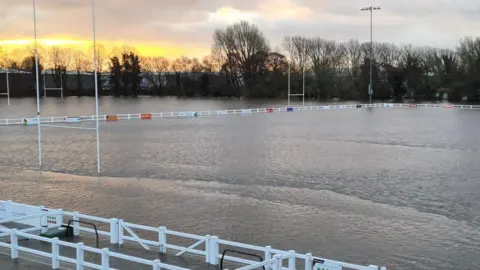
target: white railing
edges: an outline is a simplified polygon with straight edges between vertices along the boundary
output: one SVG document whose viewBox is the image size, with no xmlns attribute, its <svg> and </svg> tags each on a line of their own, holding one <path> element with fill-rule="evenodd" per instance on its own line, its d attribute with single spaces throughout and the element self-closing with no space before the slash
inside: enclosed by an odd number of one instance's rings
<svg viewBox="0 0 480 270">
<path fill-rule="evenodd" d="M 16 229 L 6 229 L 0 228 L 0 231 L 10 234 L 10 243 L 0 242 L 0 247 L 9 248 L 11 257 L 13 259 L 17 259 L 19 256 L 19 251 L 38 256 L 51 259 L 51 263 L 52 269 L 59 269 L 60 262 L 66 262 L 75 265 L 77 269 L 83 269 L 86 267 L 93 269 L 106 270 L 110 269 L 110 258 L 115 258 L 149 266 L 154 270 L 166 269 L 173 270 L 188 270 L 188 269 L 163 263 L 159 259 L 153 260 L 148 260 L 115 252 L 111 252 L 108 248 L 101 249 L 88 246 L 81 242 L 79 243 L 72 243 L 59 240 L 57 237 L 52 239 L 23 232 L 21 232 Z M 18 243 L 18 236 L 51 244 L 51 251 L 50 253 L 20 246 Z M 84 256 L 85 252 L 95 253 L 101 256 L 101 264 L 97 264 L 85 261 Z M 67 247 L 76 249 L 76 254 L 75 258 L 60 256 L 60 251 L 61 247 Z"/>
<path fill-rule="evenodd" d="M 297 268 L 295 266 L 298 260 L 303 261 L 305 266 L 305 270 L 312 270 L 313 260 L 321 258 L 315 257 L 310 253 L 304 254 L 297 254 L 294 250 L 286 251 L 282 250 L 274 249 L 270 246 L 263 247 L 247 244 L 231 241 L 223 240 L 219 240 L 218 243 L 230 247 L 242 248 L 243 250 L 247 250 L 253 252 L 260 252 L 264 254 L 264 260 L 267 261 L 278 255 L 289 258 L 289 267 L 284 269 L 294 270 Z M 343 262 L 336 261 L 322 258 L 321 260 L 336 264 L 348 268 L 358 270 L 378 270 L 380 267 L 373 265 L 365 266 Z M 241 258 L 238 258 L 230 256 L 224 256 L 224 258 L 234 262 L 252 265 L 258 262 Z M 380 270 L 386 270 L 386 267 L 381 267 Z"/>
<path fill-rule="evenodd" d="M 99 235 L 106 236 L 110 239 L 111 244 L 118 244 L 118 219 L 114 218 L 109 219 L 93 216 L 82 214 L 78 212 L 71 212 L 63 211 L 64 216 L 71 217 L 73 222 L 71 222 L 73 226 L 73 235 L 78 236 L 81 231 L 90 233 L 94 233 Z M 85 227 L 81 225 L 80 221 L 91 221 L 103 224 L 104 226 L 110 229 L 107 231 L 99 229 L 94 229 Z"/>
<path fill-rule="evenodd" d="M 284 258 L 285 259 L 289 257 L 279 255 L 278 254 L 274 256 L 274 258 L 253 264 L 240 268 L 236 269 L 239 270 L 250 270 L 258 268 L 262 268 L 274 270 L 281 270 L 282 268 Z"/>
<path fill-rule="evenodd" d="M 170 249 L 177 257 L 187 253 L 204 257 L 205 262 L 212 265 L 218 265 L 220 257 L 227 261 L 244 264 L 243 270 L 248 270 L 265 266 L 269 270 L 296 270 L 297 263 L 303 264 L 306 270 L 311 270 L 315 258 L 310 253 L 304 254 L 299 254 L 292 250 L 288 251 L 275 249 L 270 246 L 264 247 L 221 239 L 216 236 L 207 235 L 203 236 L 170 230 L 163 226 L 155 227 L 125 222 L 123 219 L 111 218 L 105 218 L 82 214 L 78 212 L 71 212 L 60 210 L 55 210 L 20 204 L 9 201 L 0 201 L 0 223 L 15 222 L 37 218 L 44 220 L 44 216 L 61 216 L 60 220 L 68 220 L 71 224 L 73 220 L 73 235 L 78 236 L 82 231 L 90 234 L 96 233 L 109 239 L 111 244 L 123 245 L 126 241 L 137 243 L 147 250 L 154 248 L 156 252 L 165 254 Z M 72 243 L 30 234 L 25 230 L 9 229 L 0 227 L 0 236 L 10 236 L 10 244 L 0 241 L 0 247 L 10 248 L 12 258 L 18 258 L 18 251 L 24 252 L 52 259 L 52 266 L 57 265 L 59 261 L 69 262 L 80 267 L 84 266 L 95 269 L 109 269 L 109 258 L 112 257 L 150 266 L 154 269 L 160 269 L 185 270 L 185 268 L 164 264 L 157 260 L 148 260 L 119 253 L 112 252 L 107 249 L 101 249 L 87 246 L 82 243 Z M 53 244 L 51 253 L 18 246 L 18 236 L 29 238 Z M 220 250 L 232 249 L 232 247 L 244 251 L 263 255 L 263 261 L 259 262 L 235 256 L 221 254 Z M 375 265 L 364 266 L 330 260 L 321 259 L 327 262 L 358 270 L 379 270 Z M 18 217 L 2 216 L 1 209 L 6 207 L 12 207 L 4 212 L 11 213 L 15 211 L 16 215 L 23 209 L 38 209 L 39 212 Z M 83 256 L 84 251 L 96 253 L 102 256 L 102 264 L 98 265 L 84 261 Z M 77 250 L 77 258 L 59 257 L 59 250 L 63 245 Z M 193 242 L 193 244 L 186 245 L 176 244 L 171 241 L 166 241 L 171 237 L 182 238 Z M 100 229 L 93 229 L 82 226 L 86 220 L 100 225 Z M 288 258 L 288 268 L 282 267 L 281 260 Z M 139 236 L 140 235 L 156 235 L 150 239 L 146 239 Z M 41 227 L 35 226 L 36 231 Z M 381 270 L 387 270 L 383 266 Z M 33 227 L 26 230 L 33 230 Z"/>
<path fill-rule="evenodd" d="M 216 116 L 229 115 L 240 115 L 264 113 L 283 112 L 306 111 L 312 111 L 336 109 L 372 108 L 442 108 L 451 109 L 455 108 L 460 109 L 480 109 L 480 105 L 467 105 L 433 104 L 415 104 L 393 103 L 373 103 L 371 104 L 339 104 L 325 105 L 307 106 L 285 107 L 257 108 L 218 110 L 194 111 L 161 112 L 157 113 L 136 113 L 124 114 L 98 115 L 99 121 L 109 121 L 109 116 L 115 116 L 118 118 L 111 121 L 124 120 L 135 120 L 142 119 L 142 115 L 151 115 L 148 119 L 169 118 L 200 117 L 218 115 Z M 16 117 L 0 119 L 0 126 L 22 125 L 25 124 L 25 120 L 30 121 L 30 124 L 36 125 L 37 117 Z M 52 116 L 50 117 L 40 117 L 40 123 L 44 124 L 61 123 L 74 123 L 70 121 L 72 117 L 66 116 Z M 87 116 L 79 116 L 74 118 L 79 118 L 79 122 L 86 122 L 96 120 L 96 115 L 91 115 Z"/>
<path fill-rule="evenodd" d="M 215 264 L 212 254 L 218 254 L 218 250 L 212 250 L 212 246 L 214 246 L 218 238 L 209 236 L 202 236 L 180 232 L 169 230 L 165 226 L 154 227 L 130 223 L 124 221 L 120 218 L 119 223 L 119 240 L 118 242 L 121 246 L 126 241 L 139 243 L 144 249 L 148 250 L 152 247 L 158 248 L 158 253 L 166 253 L 168 248 L 178 253 L 174 255 L 179 256 L 188 252 L 196 255 L 205 256 L 205 262 Z M 169 245 L 167 242 L 168 235 L 175 236 L 195 241 L 195 243 L 189 246 L 185 247 L 170 243 Z M 144 239 L 135 234 L 132 229 L 141 230 L 154 233 L 158 236 L 155 240 L 149 239 Z M 204 250 L 194 249 L 202 244 L 205 244 Z M 130 236 L 125 235 L 126 231 Z"/>
</svg>

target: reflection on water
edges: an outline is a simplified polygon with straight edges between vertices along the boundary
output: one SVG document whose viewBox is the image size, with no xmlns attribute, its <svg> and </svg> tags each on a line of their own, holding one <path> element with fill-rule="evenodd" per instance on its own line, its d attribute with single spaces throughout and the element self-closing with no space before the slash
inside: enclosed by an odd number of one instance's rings
<svg viewBox="0 0 480 270">
<path fill-rule="evenodd" d="M 382 109 L 378 110 L 346 110 L 258 115 L 101 123 L 102 176 L 95 177 L 95 135 L 89 131 L 43 128 L 45 169 L 62 173 L 34 173 L 37 164 L 36 127 L 10 127 L 0 129 L 0 199 L 11 199 L 24 202 L 78 210 L 97 215 L 124 217 L 130 221 L 155 225 L 164 224 L 175 229 L 201 234 L 214 234 L 230 239 L 317 254 L 325 257 L 365 264 L 386 264 L 392 269 L 474 269 L 480 263 L 479 254 L 480 172 L 479 132 L 480 112 L 436 109 Z M 253 107 L 262 105 L 231 101 L 179 100 L 139 101 L 104 99 L 103 111 L 109 113 Z M 67 100 L 54 106 L 49 113 L 75 115 L 92 113 L 91 98 Z M 33 109 L 28 104 L 31 100 L 17 100 L 16 109 L 3 109 L 2 116 L 20 116 L 19 111 Z"/>
</svg>

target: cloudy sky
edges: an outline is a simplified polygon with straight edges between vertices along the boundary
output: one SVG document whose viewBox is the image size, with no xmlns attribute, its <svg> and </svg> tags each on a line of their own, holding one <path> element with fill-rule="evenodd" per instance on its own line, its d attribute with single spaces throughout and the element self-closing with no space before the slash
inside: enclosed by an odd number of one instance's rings
<svg viewBox="0 0 480 270">
<path fill-rule="evenodd" d="M 318 36 L 328 39 L 343 41 L 353 38 L 364 41 L 369 39 L 369 13 L 360 12 L 360 8 L 374 4 L 380 6 L 382 10 L 374 13 L 374 38 L 378 41 L 447 47 L 453 48 L 459 39 L 465 36 L 480 36 L 480 0 L 475 0 L 96 0 L 97 24 L 97 39 L 104 44 L 126 44 L 139 47 L 142 53 L 191 56 L 207 54 L 211 45 L 213 30 L 243 19 L 258 25 L 273 45 L 279 44 L 283 36 L 290 35 Z M 37 0 L 37 16 L 38 38 L 51 43 L 57 40 L 70 40 L 87 43 L 91 40 L 91 21 L 90 0 Z M 31 39 L 33 35 L 32 7 L 31 0 L 0 0 L 0 40 L 20 40 Z"/>
</svg>

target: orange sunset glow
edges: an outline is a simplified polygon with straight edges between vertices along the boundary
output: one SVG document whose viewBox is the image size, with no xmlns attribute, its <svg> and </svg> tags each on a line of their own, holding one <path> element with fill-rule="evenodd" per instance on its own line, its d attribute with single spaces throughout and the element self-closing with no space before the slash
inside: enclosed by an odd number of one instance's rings
<svg viewBox="0 0 480 270">
<path fill-rule="evenodd" d="M 144 56 L 162 56 L 170 59 L 174 59 L 181 56 L 194 57 L 202 57 L 209 54 L 210 50 L 205 48 L 194 48 L 178 46 L 159 46 L 151 44 L 141 44 L 117 42 L 105 41 L 97 41 L 97 45 L 103 47 L 107 53 L 113 53 L 117 50 L 125 46 L 135 48 L 139 55 Z M 92 41 L 61 38 L 48 38 L 46 39 L 37 39 L 38 46 L 47 49 L 54 46 L 57 47 L 67 48 L 88 53 L 93 43 Z M 13 39 L 11 40 L 0 40 L 0 47 L 4 52 L 13 54 L 18 57 L 23 57 L 28 53 L 28 49 L 34 45 L 34 39 Z"/>
<path fill-rule="evenodd" d="M 228 25 L 244 20 L 257 25 L 273 47 L 280 46 L 285 36 L 317 36 L 327 40 L 346 41 L 354 39 L 364 42 L 369 40 L 369 16 L 359 9 L 364 6 L 385 4 L 381 0 L 332 1 L 278 0 L 265 0 L 261 1 L 247 0 L 242 1 L 220 0 L 201 1 L 183 0 L 166 2 L 158 0 L 102 0 L 95 3 L 97 42 L 106 51 L 107 55 L 115 54 L 124 46 L 132 48 L 141 56 L 162 56 L 170 60 L 185 56 L 191 58 L 196 57 L 200 59 L 209 54 L 213 41 L 212 35 L 216 29 L 224 29 Z M 458 3 L 462 1 L 443 1 L 442 8 L 437 14 L 431 11 L 437 9 L 435 2 L 404 0 L 412 2 L 408 5 L 396 0 L 384 5 L 381 12 L 376 13 L 374 19 L 374 39 L 379 42 L 448 48 L 454 48 L 461 37 L 480 35 L 480 23 L 466 13 L 459 12 L 450 14 L 449 20 L 445 20 L 442 10 L 468 10 L 472 6 Z M 38 33 L 38 43 L 42 50 L 54 46 L 69 48 L 89 53 L 92 45 L 92 17 L 90 1 L 37 0 L 36 11 L 36 21 Z M 33 21 L 31 0 L 4 0 L 0 9 L 0 51 L 7 52 L 9 57 L 15 57 L 28 53 L 33 41 Z M 427 18 L 415 14 L 430 14 Z M 404 11 L 403 6 L 412 6 Z"/>
</svg>

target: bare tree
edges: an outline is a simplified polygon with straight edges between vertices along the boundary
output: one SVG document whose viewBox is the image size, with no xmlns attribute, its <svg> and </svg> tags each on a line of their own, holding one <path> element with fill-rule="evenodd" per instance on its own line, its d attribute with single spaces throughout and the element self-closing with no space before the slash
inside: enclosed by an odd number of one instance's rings
<svg viewBox="0 0 480 270">
<path fill-rule="evenodd" d="M 339 81 L 338 78 L 343 75 L 347 60 L 347 47 L 343 44 L 332 41 L 325 40 L 321 38 L 315 38 L 310 40 L 309 44 L 308 55 L 310 59 L 317 84 L 317 91 L 316 96 L 318 97 L 327 98 L 333 94 L 333 90 L 337 88 L 335 84 Z"/>
<path fill-rule="evenodd" d="M 192 62 L 192 60 L 184 56 L 182 56 L 182 57 L 175 60 L 174 61 L 172 64 L 172 70 L 175 72 L 182 73 L 186 73 L 190 71 L 190 67 Z"/>
<path fill-rule="evenodd" d="M 35 47 L 34 43 L 32 43 L 27 45 L 23 48 L 22 53 L 25 55 L 35 55 Z M 37 44 L 37 49 L 39 58 L 42 58 L 42 61 L 44 56 L 48 55 L 48 51 L 41 45 Z"/>
<path fill-rule="evenodd" d="M 108 68 L 108 60 L 109 58 L 107 52 L 105 48 L 102 44 L 96 44 L 96 54 L 95 56 L 97 67 L 98 72 L 101 73 L 106 69 L 104 68 Z M 91 70 L 93 70 L 93 57 L 94 59 L 93 50 L 93 46 L 91 46 L 88 51 L 88 53 L 87 58 L 91 58 L 92 59 L 91 63 L 92 65 Z"/>
<path fill-rule="evenodd" d="M 25 50 L 21 48 L 16 48 L 12 50 L 8 50 L 6 53 L 6 64 L 7 64 L 9 68 L 13 70 L 13 72 L 18 72 L 19 68 L 20 70 L 21 63 L 25 54 Z"/>
<path fill-rule="evenodd" d="M 386 43 L 377 43 L 375 46 L 375 57 L 378 62 L 382 64 L 386 64 L 391 66 L 395 66 L 398 65 L 398 61 L 402 54 L 400 49 L 394 44 Z"/>
<path fill-rule="evenodd" d="M 3 68 L 8 68 L 9 64 L 8 63 L 8 56 L 7 52 L 4 48 L 0 47 L 0 67 Z"/>
<path fill-rule="evenodd" d="M 398 67 L 403 70 L 403 75 L 405 83 L 406 90 L 406 94 L 411 97 L 418 96 L 420 92 L 419 90 L 423 87 L 424 77 L 424 71 L 423 71 L 425 59 L 424 60 L 424 55 L 421 49 L 413 47 L 410 45 L 406 45 L 401 48 L 401 55 L 399 60 Z"/>
<path fill-rule="evenodd" d="M 61 48 L 56 46 L 52 46 L 48 51 L 49 59 L 49 63 L 51 71 L 51 75 L 53 80 L 57 87 L 62 87 L 61 82 L 61 76 L 64 76 L 68 68 L 69 68 L 72 57 L 72 50 L 68 48 Z"/>
<path fill-rule="evenodd" d="M 183 86 L 182 79 L 190 70 L 191 63 L 191 59 L 188 58 L 184 56 L 183 57 L 176 59 L 172 64 L 172 69 L 175 73 L 176 77 L 177 88 L 183 89 Z"/>
<path fill-rule="evenodd" d="M 81 91 L 83 88 L 83 82 L 82 73 L 85 72 L 89 71 L 91 65 L 91 61 L 88 60 L 86 56 L 83 52 L 79 50 L 76 50 L 72 52 L 72 59 L 73 57 L 72 66 L 73 68 L 76 72 L 77 90 Z"/>
<path fill-rule="evenodd" d="M 215 60 L 213 56 L 211 55 L 207 55 L 209 56 L 205 56 L 202 60 L 202 64 L 205 72 L 206 72 L 209 74 L 213 74 L 214 72 L 218 72 L 219 70 L 220 65 L 218 64 L 219 62 Z"/>
<path fill-rule="evenodd" d="M 245 21 L 240 22 L 229 26 L 225 29 L 217 29 L 214 33 L 214 44 L 221 52 L 226 60 L 223 69 L 230 73 L 232 83 L 236 86 L 240 86 L 241 82 L 247 85 L 253 85 L 254 81 L 256 81 L 258 73 L 256 73 L 258 62 L 253 59 L 261 52 L 269 52 L 269 47 L 266 39 L 258 27 Z M 242 81 L 238 80 L 238 72 L 242 75 Z"/>
<path fill-rule="evenodd" d="M 100 88 L 107 79 L 102 77 L 102 73 L 103 73 L 105 69 L 109 69 L 109 59 L 107 52 L 105 48 L 102 44 L 97 43 L 95 49 L 96 52 L 94 56 L 94 47 L 92 46 L 89 48 L 87 58 L 92 59 L 91 61 L 91 65 L 90 70 L 94 71 L 94 62 L 96 62 L 97 72 L 97 83 L 99 87 Z"/>
<path fill-rule="evenodd" d="M 28 45 L 27 45 L 21 49 L 20 48 L 17 52 L 18 55 L 22 55 L 20 58 L 23 63 L 25 59 L 25 55 L 28 57 L 34 57 L 31 59 L 35 59 L 35 47 L 33 43 Z M 47 51 L 43 46 L 39 45 L 37 45 L 38 59 L 39 64 L 41 61 L 42 65 L 42 68 L 45 68 L 45 63 L 48 62 L 45 56 L 48 55 Z M 21 64 L 21 67 L 25 65 Z M 35 66 L 35 61 L 33 63 Z"/>
<path fill-rule="evenodd" d="M 456 50 L 459 57 L 464 68 L 464 71 L 471 75 L 480 73 L 480 37 L 474 38 L 468 37 L 461 40 L 459 45 Z"/>
<path fill-rule="evenodd" d="M 223 73 L 226 78 L 228 83 L 229 83 L 234 87 L 238 87 L 241 83 L 239 77 L 240 73 L 233 57 L 233 53 L 229 53 L 224 50 L 223 47 L 213 44 L 211 51 L 210 58 L 212 65 L 217 67 L 219 71 Z"/>
<path fill-rule="evenodd" d="M 347 65 L 349 69 L 349 73 L 348 80 L 344 81 L 344 92 L 343 96 L 351 98 L 358 97 L 358 90 L 361 86 L 360 78 L 361 72 L 361 68 L 363 61 L 364 57 L 360 42 L 354 39 L 352 39 L 345 43 L 346 53 L 346 57 Z"/>
<path fill-rule="evenodd" d="M 199 58 L 193 58 L 191 61 L 190 68 L 190 72 L 194 74 L 195 73 L 199 73 L 204 71 L 204 67 L 203 66 L 198 59 Z"/>
<path fill-rule="evenodd" d="M 334 42 L 336 41 L 331 41 L 325 40 L 321 38 L 313 38 L 309 43 L 308 55 L 312 63 L 314 69 L 331 69 L 338 68 L 342 67 L 345 61 L 347 54 L 347 50 L 345 45 Z"/>
<path fill-rule="evenodd" d="M 77 71 L 77 73 L 89 71 L 91 65 L 91 61 L 87 58 L 86 54 L 79 50 L 76 50 L 72 52 L 72 57 L 73 61 L 72 62 L 72 66 L 75 71 Z"/>
<path fill-rule="evenodd" d="M 351 39 L 345 44 L 347 56 L 348 64 L 350 67 L 352 71 L 352 75 L 354 75 L 354 77 L 358 76 L 358 73 L 363 59 L 361 46 L 358 40 Z"/>
<path fill-rule="evenodd" d="M 300 72 L 303 70 L 308 70 L 309 54 L 310 45 L 311 41 L 308 38 L 299 36 L 286 36 L 282 42 L 282 46 L 287 53 L 287 57 L 289 58 L 290 65 L 292 70 Z"/>
<path fill-rule="evenodd" d="M 270 71 L 276 74 L 286 75 L 287 70 L 288 68 L 288 64 L 287 60 L 285 56 L 277 52 L 273 52 L 267 55 L 267 59 L 265 67 Z"/>
<path fill-rule="evenodd" d="M 141 59 L 142 67 L 142 71 L 146 80 L 155 88 L 157 94 L 161 94 L 162 89 L 167 85 L 167 78 L 169 66 L 169 62 L 166 58 L 162 57 L 144 57 Z"/>
</svg>

